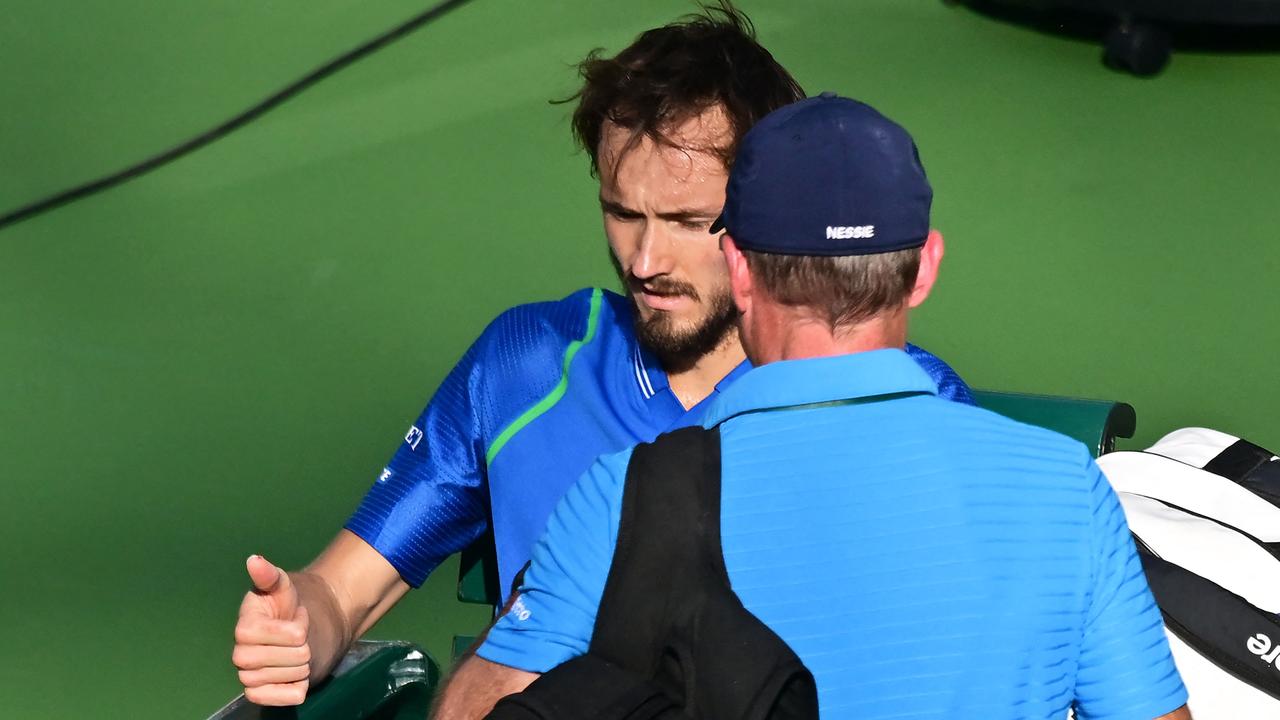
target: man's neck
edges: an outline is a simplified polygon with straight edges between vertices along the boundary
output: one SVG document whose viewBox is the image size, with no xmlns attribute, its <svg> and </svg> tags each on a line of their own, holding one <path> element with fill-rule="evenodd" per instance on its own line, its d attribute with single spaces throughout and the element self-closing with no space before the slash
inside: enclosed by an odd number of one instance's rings
<svg viewBox="0 0 1280 720">
<path fill-rule="evenodd" d="M 666 371 L 670 388 L 685 409 L 689 410 L 710 395 L 721 380 L 746 359 L 745 355 L 736 332 L 729 334 L 716 349 L 698 359 L 693 365 L 676 372 Z"/>
<path fill-rule="evenodd" d="M 902 348 L 906 345 L 907 328 L 905 311 L 879 315 L 858 325 L 833 332 L 825 323 L 785 312 L 773 324 L 773 337 L 761 343 L 762 347 L 754 351 L 760 356 L 751 358 L 755 364 L 760 365 L 776 361 L 844 355 L 889 348 Z"/>
</svg>

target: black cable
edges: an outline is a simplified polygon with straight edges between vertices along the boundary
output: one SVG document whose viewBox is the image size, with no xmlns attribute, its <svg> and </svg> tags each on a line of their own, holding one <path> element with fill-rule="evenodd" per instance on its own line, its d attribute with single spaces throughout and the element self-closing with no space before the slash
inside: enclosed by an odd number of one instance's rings
<svg viewBox="0 0 1280 720">
<path fill-rule="evenodd" d="M 213 142 L 250 123 L 321 80 L 419 29 L 470 0 L 443 0 L 432 7 L 329 61 L 257 103 L 248 109 L 198 136 L 122 170 L 66 190 L 0 215 L 0 230 L 48 211 L 108 189 L 145 174 Z"/>
</svg>

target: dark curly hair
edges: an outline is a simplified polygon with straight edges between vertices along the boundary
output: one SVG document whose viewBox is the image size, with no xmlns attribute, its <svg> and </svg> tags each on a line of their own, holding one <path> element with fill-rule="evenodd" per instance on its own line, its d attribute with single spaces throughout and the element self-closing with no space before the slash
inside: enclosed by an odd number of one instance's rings
<svg viewBox="0 0 1280 720">
<path fill-rule="evenodd" d="M 649 29 L 614 57 L 602 57 L 603 49 L 593 50 L 577 67 L 584 84 L 576 94 L 558 102 L 577 102 L 572 121 L 575 138 L 590 157 L 593 176 L 598 172 L 598 148 L 606 120 L 632 132 L 624 153 L 648 136 L 655 143 L 673 144 L 666 132 L 712 108 L 723 107 L 733 135 L 729 146 L 711 148 L 729 168 L 739 141 L 757 121 L 776 109 L 806 97 L 803 90 L 793 78 L 756 39 L 752 22 L 728 0 L 721 0 L 715 5 L 701 5 L 701 11 L 659 28 Z"/>
</svg>

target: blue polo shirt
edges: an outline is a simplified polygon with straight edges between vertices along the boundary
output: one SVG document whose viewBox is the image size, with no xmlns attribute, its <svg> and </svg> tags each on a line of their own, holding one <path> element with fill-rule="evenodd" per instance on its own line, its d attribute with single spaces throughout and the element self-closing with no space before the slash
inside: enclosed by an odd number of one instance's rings
<svg viewBox="0 0 1280 720">
<path fill-rule="evenodd" d="M 656 358 L 637 342 L 630 300 L 615 293 L 588 288 L 557 301 L 518 306 L 503 313 L 481 335 L 440 386 L 346 526 L 380 552 L 410 585 L 417 587 L 441 561 L 471 544 L 493 525 L 501 587 L 506 590 L 526 562 L 558 499 L 598 456 L 651 440 L 660 433 L 699 422 L 716 396 L 751 368 L 745 361 L 721 380 L 709 398 L 687 411 L 672 392 Z M 923 350 L 908 345 L 908 351 L 952 400 L 972 402 L 967 386 L 943 361 Z"/>
<path fill-rule="evenodd" d="M 881 350 L 837 357 L 780 362 L 753 369 L 715 399 L 702 424 L 720 427 L 722 454 L 722 545 L 729 578 L 744 605 L 788 643 L 815 675 L 824 718 L 1062 719 L 1072 705 L 1079 717 L 1149 720 L 1177 709 L 1187 697 L 1169 653 L 1158 609 L 1153 602 L 1116 496 L 1081 443 L 968 405 L 941 401 L 934 381 L 902 350 Z M 616 539 L 630 449 L 601 459 L 567 493 L 550 519 L 514 607 L 498 621 L 477 653 L 488 660 L 537 673 L 587 651 Z"/>
</svg>

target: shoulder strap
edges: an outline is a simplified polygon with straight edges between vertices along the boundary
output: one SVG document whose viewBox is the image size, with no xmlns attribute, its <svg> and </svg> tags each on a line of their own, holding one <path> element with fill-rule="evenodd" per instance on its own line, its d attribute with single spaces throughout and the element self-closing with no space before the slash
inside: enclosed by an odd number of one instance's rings
<svg viewBox="0 0 1280 720">
<path fill-rule="evenodd" d="M 626 477 L 618 538 L 588 653 L 566 662 L 541 675 L 522 692 L 503 698 L 485 720 L 690 720 L 682 710 L 687 688 L 669 682 L 681 674 L 658 673 L 677 613 L 671 604 L 682 583 L 660 582 L 704 571 L 699 563 L 699 543 L 690 541 L 689 527 L 699 534 L 714 529 L 715 548 L 719 551 L 719 432 L 688 427 L 635 447 Z"/>
<path fill-rule="evenodd" d="M 634 449 L 625 480 L 618 537 L 587 654 L 564 663 L 538 678 L 523 692 L 503 699 L 488 718 L 492 720 L 613 720 L 817 720 L 817 690 L 811 674 L 786 643 L 744 608 L 730 586 L 720 543 L 720 431 L 695 427 L 678 430 Z"/>
<path fill-rule="evenodd" d="M 677 578 L 711 577 L 727 585 L 727 575 L 719 554 L 720 470 L 719 428 L 688 427 L 659 436 L 653 443 L 640 444 L 634 449 L 626 477 L 617 542 L 589 651 L 608 661 L 649 675 L 656 671 L 673 617 L 676 591 L 688 588 L 673 587 Z M 715 547 L 715 559 L 699 551 L 703 547 Z M 682 698 L 685 688 L 668 688 Z"/>
<path fill-rule="evenodd" d="M 598 613 L 590 653 L 649 678 L 693 718 L 721 720 L 814 720 L 818 717 L 816 685 L 810 672 L 781 638 L 745 608 L 732 589 L 724 563 L 720 531 L 721 453 L 719 429 L 694 428 L 676 430 L 634 450 L 628 470 L 615 555 Z"/>
</svg>

